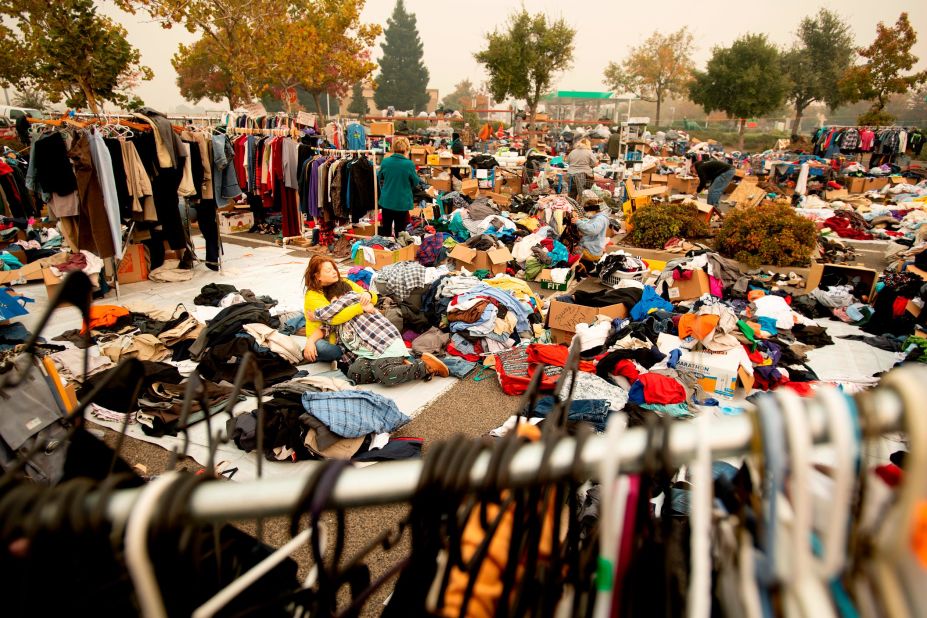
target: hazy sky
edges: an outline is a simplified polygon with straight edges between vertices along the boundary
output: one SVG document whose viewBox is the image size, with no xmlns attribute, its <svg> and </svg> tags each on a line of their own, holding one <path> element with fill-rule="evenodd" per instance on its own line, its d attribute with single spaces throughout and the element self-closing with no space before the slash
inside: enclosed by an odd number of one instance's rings
<svg viewBox="0 0 927 618">
<path fill-rule="evenodd" d="M 780 0 L 776 2 L 725 2 L 718 0 L 631 2 L 588 0 L 576 3 L 550 0 L 473 0 L 455 3 L 437 0 L 405 0 L 406 8 L 415 14 L 424 47 L 425 62 L 430 72 L 430 87 L 438 88 L 442 97 L 453 89 L 454 84 L 467 77 L 479 85 L 486 77 L 471 55 L 484 45 L 484 33 L 503 23 L 509 14 L 524 5 L 530 11 L 565 18 L 577 31 L 573 68 L 558 77 L 556 85 L 559 89 L 604 90 L 602 72 L 609 60 L 619 60 L 657 28 L 667 33 L 688 25 L 696 40 L 695 63 L 702 68 L 715 45 L 727 46 L 740 35 L 749 32 L 765 33 L 778 45 L 788 45 L 801 18 L 823 8 L 835 10 L 851 23 L 858 44 L 867 45 L 874 39 L 877 22 L 893 23 L 902 11 L 908 11 L 910 21 L 920 35 L 913 52 L 920 58 L 918 69 L 927 68 L 927 3 L 898 0 L 842 0 L 838 3 L 813 0 Z M 141 15 L 134 16 L 123 13 L 107 2 L 103 9 L 127 28 L 129 42 L 140 49 L 144 63 L 153 69 L 155 78 L 136 89 L 148 105 L 168 111 L 180 104 L 191 104 L 180 96 L 170 59 L 179 44 L 197 39 L 180 26 L 164 30 Z M 364 21 L 384 25 L 394 6 L 394 0 L 368 0 L 363 13 Z M 221 109 L 221 105 L 204 100 L 198 104 L 207 109 Z M 382 53 L 378 41 L 374 49 L 375 60 Z"/>
</svg>

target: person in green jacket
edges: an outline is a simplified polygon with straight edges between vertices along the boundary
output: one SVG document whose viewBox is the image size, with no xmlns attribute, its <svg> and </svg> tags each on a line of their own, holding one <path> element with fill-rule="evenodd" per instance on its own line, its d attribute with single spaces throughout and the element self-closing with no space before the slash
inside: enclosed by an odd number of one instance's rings
<svg viewBox="0 0 927 618">
<path fill-rule="evenodd" d="M 382 220 L 378 233 L 383 236 L 397 237 L 400 232 L 405 231 L 410 219 L 409 211 L 414 208 L 413 192 L 420 187 L 427 188 L 431 194 L 434 190 L 421 180 L 416 171 L 415 165 L 407 156 L 411 145 L 406 137 L 396 137 L 392 145 L 392 154 L 383 160 L 377 175 L 380 186 L 379 203 Z"/>
</svg>

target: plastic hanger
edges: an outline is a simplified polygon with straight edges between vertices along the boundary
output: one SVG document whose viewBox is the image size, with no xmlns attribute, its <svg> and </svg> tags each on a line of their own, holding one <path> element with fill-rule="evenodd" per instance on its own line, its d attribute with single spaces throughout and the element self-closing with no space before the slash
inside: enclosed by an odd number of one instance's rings
<svg viewBox="0 0 927 618">
<path fill-rule="evenodd" d="M 598 476 L 600 484 L 599 553 L 597 575 L 597 592 L 593 616 L 597 618 L 605 618 L 611 614 L 612 594 L 615 584 L 614 580 L 628 491 L 627 482 L 622 483 L 620 477 L 621 451 L 620 447 L 627 423 L 626 418 L 612 418 L 607 427 L 605 438 L 608 446 L 600 462 Z"/>
<path fill-rule="evenodd" d="M 687 613 L 688 618 L 708 618 L 711 613 L 711 589 L 712 583 L 711 536 L 713 491 L 712 456 L 710 445 L 711 425 L 711 414 L 703 414 L 692 421 L 696 432 L 696 449 L 695 458 L 689 468 L 692 475 L 691 506 L 690 520 L 691 524 L 690 549 L 691 576 L 689 582 Z"/>
<path fill-rule="evenodd" d="M 754 552 L 753 564 L 761 608 L 764 616 L 773 616 L 773 605 L 770 595 L 779 582 L 779 575 L 777 569 L 777 530 L 779 518 L 779 497 L 784 487 L 784 478 L 785 466 L 783 422 L 773 396 L 766 395 L 757 398 L 758 417 L 761 428 L 763 455 L 763 465 L 760 477 L 760 493 L 763 499 L 756 515 L 758 521 L 762 521 L 762 532 L 758 535 L 757 544 L 763 552 Z M 744 598 L 749 598 L 753 591 L 744 589 L 742 593 Z"/>
<path fill-rule="evenodd" d="M 815 568 L 825 580 L 833 580 L 843 571 L 846 563 L 847 532 L 851 509 L 851 503 L 855 479 L 855 469 L 859 455 L 858 445 L 853 434 L 853 419 L 846 396 L 833 388 L 826 388 L 819 391 L 816 401 L 823 406 L 828 425 L 828 431 L 835 459 L 833 470 L 833 495 L 829 502 L 830 508 L 834 515 L 822 536 L 824 551 L 822 559 L 815 561 Z"/>
<path fill-rule="evenodd" d="M 791 545 L 791 567 L 785 590 L 785 612 L 787 616 L 804 616 L 808 618 L 827 618 L 836 616 L 828 594 L 814 569 L 814 560 L 811 549 L 812 525 L 812 509 L 809 479 L 811 463 L 810 457 L 813 444 L 805 410 L 798 395 L 786 389 L 775 392 L 784 418 L 789 448 L 789 468 L 790 472 L 789 503 L 792 508 Z"/>
<path fill-rule="evenodd" d="M 923 415 L 922 386 L 925 380 L 925 373 L 922 367 L 904 367 L 887 374 L 882 383 L 896 392 L 902 403 L 908 442 L 908 453 L 906 457 L 902 484 L 897 493 L 896 502 L 885 520 L 878 536 L 875 567 L 883 604 L 891 617 L 917 615 L 927 606 L 924 564 L 915 557 L 912 538 L 916 522 L 916 511 L 924 505 L 927 498 L 927 416 Z"/>
<path fill-rule="evenodd" d="M 135 589 L 141 615 L 145 618 L 167 618 L 167 613 L 148 550 L 148 539 L 149 525 L 162 497 L 167 491 L 182 476 L 172 469 L 156 479 L 143 489 L 127 519 L 124 549 L 127 568 Z"/>
</svg>

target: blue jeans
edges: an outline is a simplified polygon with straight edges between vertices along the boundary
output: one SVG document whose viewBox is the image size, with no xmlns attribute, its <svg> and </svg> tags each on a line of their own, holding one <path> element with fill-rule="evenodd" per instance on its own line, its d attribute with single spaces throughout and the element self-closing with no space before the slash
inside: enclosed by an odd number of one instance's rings
<svg viewBox="0 0 927 618">
<path fill-rule="evenodd" d="M 572 400 L 568 416 L 569 421 L 578 422 L 583 421 L 591 424 L 597 432 L 605 432 L 610 406 L 607 400 Z M 552 411 L 555 400 L 553 396 L 547 395 L 538 400 L 531 416 L 538 417 L 546 417 Z"/>
<path fill-rule="evenodd" d="M 340 360 L 344 353 L 344 351 L 338 344 L 332 344 L 328 341 L 324 339 L 321 339 L 316 342 L 317 357 L 315 362 L 330 362 Z"/>
<path fill-rule="evenodd" d="M 715 178 L 709 188 L 707 202 L 713 206 L 718 206 L 724 191 L 732 180 L 735 174 L 735 169 L 730 169 Z"/>
</svg>

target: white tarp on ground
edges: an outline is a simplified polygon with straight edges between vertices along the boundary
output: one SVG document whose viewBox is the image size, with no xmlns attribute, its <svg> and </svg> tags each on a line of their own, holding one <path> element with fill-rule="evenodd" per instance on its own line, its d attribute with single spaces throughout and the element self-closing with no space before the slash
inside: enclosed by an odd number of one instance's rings
<svg viewBox="0 0 927 618">
<path fill-rule="evenodd" d="M 222 272 L 214 272 L 198 264 L 190 281 L 168 283 L 142 282 L 120 286 L 119 302 L 111 292 L 100 304 L 119 304 L 123 302 L 142 301 L 170 310 L 182 303 L 192 313 L 204 308 L 193 305 L 193 299 L 204 285 L 215 282 L 234 285 L 239 289 L 250 289 L 257 295 L 268 295 L 280 302 L 275 309 L 284 308 L 290 311 L 302 311 L 304 291 L 302 280 L 308 257 L 286 255 L 287 251 L 278 247 L 249 248 L 226 243 Z M 436 378 L 428 382 L 420 381 L 389 388 L 378 385 L 360 387 L 392 398 L 400 410 L 412 419 L 457 382 L 455 378 Z M 250 480 L 256 477 L 255 454 L 244 453 L 232 443 L 220 447 L 215 461 L 229 461 L 231 467 L 239 467 L 233 480 Z M 23 317 L 22 323 L 33 331 L 48 304 L 43 282 L 16 288 L 21 292 L 37 301 L 29 306 L 30 314 Z M 72 306 L 56 310 L 44 334 L 49 339 L 65 331 L 80 327 L 80 315 Z M 208 439 L 205 423 L 199 423 L 189 431 L 191 443 L 187 453 L 202 465 L 208 461 Z M 172 450 L 181 447 L 183 439 L 168 436 L 157 438 L 146 436 L 138 425 L 132 425 L 126 435 Z M 292 474 L 312 462 L 280 463 L 264 460 L 262 473 L 267 477 Z M 330 371 L 332 367 L 327 362 L 300 366 L 314 374 Z M 237 405 L 235 411 L 240 414 L 255 409 L 256 399 L 252 398 Z M 118 431 L 122 428 L 116 423 L 106 423 L 94 418 L 94 422 Z M 197 236 L 197 254 L 205 255 L 202 238 Z M 213 432 L 226 418 L 215 417 Z M 301 348 L 305 340 L 296 336 Z"/>
</svg>

